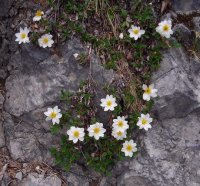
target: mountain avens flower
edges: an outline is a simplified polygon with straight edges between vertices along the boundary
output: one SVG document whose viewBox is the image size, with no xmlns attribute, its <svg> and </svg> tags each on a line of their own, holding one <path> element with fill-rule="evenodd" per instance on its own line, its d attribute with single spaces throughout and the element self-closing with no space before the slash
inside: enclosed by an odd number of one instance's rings
<svg viewBox="0 0 200 186">
<path fill-rule="evenodd" d="M 46 112 L 44 112 L 45 116 L 47 116 L 46 120 L 48 120 L 46 121 L 52 120 L 53 126 L 55 124 L 59 124 L 60 123 L 60 119 L 62 116 L 61 112 L 60 114 L 60 109 L 58 109 L 58 106 L 53 107 L 55 108 L 48 108 Z"/>
<path fill-rule="evenodd" d="M 104 134 L 106 131 L 107 130 L 103 128 L 103 124 L 101 123 L 97 123 L 99 122 L 96 123 L 92 125 L 89 125 L 91 126 L 87 129 L 89 133 L 90 138 L 91 137 L 93 137 L 97 140 L 99 140 L 100 137 L 104 137 Z"/>
<path fill-rule="evenodd" d="M 72 126 L 67 132 L 67 133 L 69 136 L 69 140 L 72 141 L 74 142 L 72 143 L 76 143 L 79 141 L 77 140 L 83 141 L 84 139 L 85 134 L 84 129 L 85 128 L 81 128 Z"/>
<path fill-rule="evenodd" d="M 117 98 L 115 98 L 111 95 L 107 95 L 106 98 L 101 99 L 101 105 L 104 109 L 104 111 L 108 111 L 109 110 L 113 111 L 116 106 L 117 106 L 116 99 Z"/>
<path fill-rule="evenodd" d="M 15 34 L 16 38 L 15 42 L 16 41 L 20 43 L 18 44 L 25 43 L 29 43 L 30 42 L 29 39 L 28 35 L 30 31 L 26 26 L 23 30 L 23 28 L 20 28 L 20 32 Z"/>
<path fill-rule="evenodd" d="M 124 116 L 120 117 L 122 116 L 118 116 L 117 119 L 113 119 L 113 125 L 112 125 L 115 130 L 124 132 L 126 130 L 129 128 L 128 121 L 126 121 Z"/>
<path fill-rule="evenodd" d="M 41 20 L 41 19 L 44 14 L 44 12 L 40 10 L 36 10 L 38 11 L 36 12 L 34 18 L 33 16 L 33 21 L 37 21 Z"/>
<path fill-rule="evenodd" d="M 168 38 L 170 38 L 173 33 L 172 28 L 172 22 L 170 18 L 169 20 L 165 20 L 160 22 L 158 26 L 156 28 L 156 32 L 157 32 L 162 36 Z"/>
<path fill-rule="evenodd" d="M 151 97 L 155 98 L 153 97 L 157 97 L 157 89 L 154 89 L 154 85 L 152 84 L 148 86 L 144 84 L 143 83 L 143 87 L 142 87 L 144 91 L 143 95 L 143 99 L 147 101 L 148 101 L 152 98 Z"/>
<path fill-rule="evenodd" d="M 52 38 L 53 36 L 50 34 L 45 34 L 41 36 L 42 37 L 38 39 L 39 46 L 44 48 L 48 47 L 52 47 L 52 46 L 54 42 Z"/>
<path fill-rule="evenodd" d="M 127 133 L 126 129 L 125 131 L 121 131 L 114 128 L 113 127 L 112 133 L 112 135 L 115 139 L 120 140 L 124 140 L 122 139 L 126 138 Z"/>
<path fill-rule="evenodd" d="M 139 119 L 137 123 L 137 126 L 139 126 L 139 129 L 145 129 L 147 132 L 149 128 L 152 128 L 150 123 L 154 120 L 149 116 L 151 115 L 148 114 L 144 115 L 146 114 L 141 114 L 141 116 L 137 119 Z"/>
<path fill-rule="evenodd" d="M 136 143 L 135 144 L 133 140 L 129 140 L 131 141 L 126 141 L 123 143 L 123 147 L 121 151 L 125 153 L 125 157 L 126 156 L 132 157 L 134 152 L 138 151 L 137 150 Z"/>
<path fill-rule="evenodd" d="M 145 30 L 141 30 L 140 27 L 139 27 L 132 25 L 130 29 L 128 31 L 130 35 L 131 38 L 135 38 L 133 39 L 136 40 L 142 36 L 145 32 Z"/>
</svg>

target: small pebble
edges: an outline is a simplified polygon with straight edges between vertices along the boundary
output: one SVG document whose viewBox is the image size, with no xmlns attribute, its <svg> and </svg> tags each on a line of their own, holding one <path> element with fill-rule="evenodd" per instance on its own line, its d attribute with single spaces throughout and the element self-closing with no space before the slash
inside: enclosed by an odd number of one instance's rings
<svg viewBox="0 0 200 186">
<path fill-rule="evenodd" d="M 15 176 L 15 178 L 19 179 L 17 180 L 22 180 L 22 172 L 17 172 Z"/>
</svg>

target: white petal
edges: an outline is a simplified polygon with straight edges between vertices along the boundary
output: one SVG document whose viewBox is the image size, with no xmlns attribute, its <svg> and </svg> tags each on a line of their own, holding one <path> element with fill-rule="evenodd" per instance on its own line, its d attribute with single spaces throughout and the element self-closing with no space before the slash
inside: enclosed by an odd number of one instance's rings
<svg viewBox="0 0 200 186">
<path fill-rule="evenodd" d="M 78 139 L 76 137 L 74 140 L 73 138 L 73 143 L 77 143 L 78 141 Z"/>
<path fill-rule="evenodd" d="M 61 118 L 62 116 L 62 114 L 58 113 L 57 116 L 57 118 Z"/>
<path fill-rule="evenodd" d="M 28 34 L 30 31 L 26 26 L 24 29 L 24 31 L 28 36 Z"/>
<path fill-rule="evenodd" d="M 153 98 L 157 97 L 157 94 L 156 93 L 152 93 L 151 96 L 151 97 L 155 97 Z"/>
<path fill-rule="evenodd" d="M 145 34 L 145 30 L 142 30 L 140 31 L 141 35 Z"/>
<path fill-rule="evenodd" d="M 20 33 L 24 32 L 24 31 L 20 26 Z"/>
<path fill-rule="evenodd" d="M 130 33 L 130 38 L 133 38 L 134 36 L 134 34 L 132 33 Z"/>
<path fill-rule="evenodd" d="M 143 100 L 149 101 L 150 100 L 150 96 L 148 94 L 144 93 L 143 96 Z"/>
<path fill-rule="evenodd" d="M 51 119 L 52 118 L 48 117 L 47 116 L 46 121 L 50 121 Z"/>
</svg>

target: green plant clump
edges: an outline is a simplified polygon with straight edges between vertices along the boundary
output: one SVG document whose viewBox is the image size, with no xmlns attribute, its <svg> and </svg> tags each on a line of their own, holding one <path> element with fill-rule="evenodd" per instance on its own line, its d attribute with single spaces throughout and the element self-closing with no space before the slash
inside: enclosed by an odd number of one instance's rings
<svg viewBox="0 0 200 186">
<path fill-rule="evenodd" d="M 145 102 L 142 98 L 142 84 L 149 84 L 150 78 L 153 71 L 157 69 L 162 58 L 161 51 L 163 48 L 168 47 L 166 43 L 156 31 L 157 21 L 153 14 L 153 7 L 143 1 L 137 0 L 131 0 L 126 4 L 122 1 L 118 0 L 114 2 L 111 0 L 60 0 L 59 5 L 55 1 L 49 0 L 49 5 L 53 7 L 57 15 L 55 22 L 50 22 L 47 24 L 49 28 L 54 30 L 61 35 L 61 40 L 63 41 L 75 35 L 81 39 L 84 43 L 90 43 L 98 56 L 103 56 L 102 63 L 106 68 L 114 70 L 123 77 L 124 87 L 121 89 L 115 86 L 104 87 L 104 91 L 115 96 L 117 99 L 118 105 L 114 112 L 108 112 L 107 115 L 110 119 L 104 127 L 106 128 L 106 136 L 97 140 L 86 135 L 83 142 L 74 143 L 68 140 L 66 133 L 62 135 L 60 149 L 52 148 L 51 151 L 55 158 L 57 164 L 69 170 L 72 164 L 86 162 L 86 164 L 103 173 L 108 174 L 115 162 L 124 158 L 124 154 L 121 151 L 123 141 L 114 139 L 111 133 L 112 120 L 120 115 L 127 115 L 130 128 L 127 133 L 127 140 L 133 139 L 133 132 L 138 130 L 136 124 L 140 113 L 148 113 L 153 105 L 153 101 Z M 73 94 L 65 91 L 62 92 L 61 100 L 65 103 L 68 109 L 63 114 L 61 121 L 59 125 L 53 125 L 51 129 L 54 134 L 65 131 L 71 126 L 82 127 L 86 131 L 88 127 L 96 122 L 103 122 L 99 120 L 95 100 L 94 87 L 90 81 L 82 83 L 78 92 Z M 136 41 L 129 37 L 128 30 L 132 25 L 136 25 L 145 30 L 145 34 Z M 81 55 L 81 64 L 86 64 L 88 59 L 85 55 Z M 123 38 L 118 37 L 123 32 Z"/>
</svg>

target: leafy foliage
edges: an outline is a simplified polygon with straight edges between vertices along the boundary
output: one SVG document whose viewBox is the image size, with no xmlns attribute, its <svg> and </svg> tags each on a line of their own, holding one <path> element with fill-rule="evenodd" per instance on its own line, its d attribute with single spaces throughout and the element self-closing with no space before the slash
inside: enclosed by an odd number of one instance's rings
<svg viewBox="0 0 200 186">
<path fill-rule="evenodd" d="M 102 62 L 105 67 L 116 71 L 123 76 L 124 85 L 122 89 L 118 87 L 104 87 L 105 92 L 113 95 L 118 98 L 120 103 L 110 117 L 112 122 L 113 117 L 124 114 L 129 116 L 129 123 L 130 127 L 127 139 L 132 139 L 132 130 L 136 130 L 136 125 L 138 118 L 140 112 L 147 113 L 151 108 L 154 102 L 143 103 L 141 88 L 142 83 L 149 84 L 151 73 L 159 67 L 162 56 L 160 51 L 168 45 L 163 40 L 155 31 L 157 21 L 154 16 L 152 11 L 152 7 L 138 0 L 130 0 L 126 6 L 123 1 L 118 0 L 115 2 L 107 0 L 96 0 L 92 1 L 88 0 L 84 1 L 80 0 L 61 0 L 59 6 L 51 0 L 48 0 L 50 4 L 59 15 L 55 22 L 50 22 L 46 25 L 60 35 L 62 42 L 74 35 L 80 38 L 83 42 L 90 43 L 98 55 L 102 56 Z M 106 137 L 97 141 L 86 136 L 84 142 L 75 144 L 66 140 L 65 134 L 61 140 L 60 149 L 51 148 L 51 151 L 54 156 L 57 163 L 68 170 L 73 163 L 83 161 L 96 170 L 109 175 L 109 171 L 116 161 L 125 158 L 121 152 L 122 142 L 116 140 L 110 135 L 111 127 L 111 123 L 106 126 L 107 132 Z M 94 102 L 94 86 L 91 85 L 91 82 L 82 82 L 79 91 L 74 94 L 68 92 L 62 91 L 61 100 L 69 107 L 63 114 L 60 126 L 52 126 L 51 130 L 54 134 L 71 126 L 75 126 L 87 128 L 91 124 L 98 121 L 97 114 L 97 109 Z M 127 34 L 127 30 L 133 24 L 141 27 L 146 31 L 144 36 L 136 41 L 130 38 Z M 88 60 L 87 55 L 81 53 L 79 61 L 80 64 L 87 64 Z M 120 33 L 124 34 L 123 40 L 118 37 Z M 45 22 L 40 24 L 46 24 Z"/>
<path fill-rule="evenodd" d="M 106 126 L 107 130 L 106 137 L 98 140 L 86 136 L 84 141 L 81 145 L 80 143 L 74 144 L 72 142 L 68 141 L 66 135 L 62 136 L 60 150 L 53 148 L 52 147 L 51 152 L 55 158 L 57 164 L 62 166 L 65 170 L 69 170 L 70 166 L 74 163 L 83 160 L 90 166 L 96 170 L 109 175 L 109 168 L 111 168 L 117 160 L 124 159 L 121 151 L 122 141 L 118 141 L 113 138 L 110 133 L 111 129 L 111 123 Z M 93 96 L 92 96 L 87 83 L 84 83 L 80 88 L 79 92 L 73 95 L 68 92 L 62 91 L 61 98 L 66 104 L 71 106 L 68 110 L 64 112 L 60 125 L 53 125 L 51 129 L 54 134 L 59 130 L 62 130 L 65 126 L 69 127 L 70 126 L 74 126 L 87 128 L 89 124 L 94 123 L 99 120 L 96 117 L 97 113 L 95 111 Z"/>
</svg>

